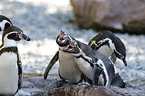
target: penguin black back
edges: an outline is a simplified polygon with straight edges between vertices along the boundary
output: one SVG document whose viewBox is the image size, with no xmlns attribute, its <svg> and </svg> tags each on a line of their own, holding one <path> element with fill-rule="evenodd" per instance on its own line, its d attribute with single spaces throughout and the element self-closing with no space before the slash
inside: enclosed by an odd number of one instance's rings
<svg viewBox="0 0 145 96">
<path fill-rule="evenodd" d="M 13 25 L 9 18 L 3 15 L 0 15 L 0 31 L 6 30 L 8 27 L 13 26 Z M 4 22 L 4 20 L 5 20 L 5 21 Z"/>
</svg>

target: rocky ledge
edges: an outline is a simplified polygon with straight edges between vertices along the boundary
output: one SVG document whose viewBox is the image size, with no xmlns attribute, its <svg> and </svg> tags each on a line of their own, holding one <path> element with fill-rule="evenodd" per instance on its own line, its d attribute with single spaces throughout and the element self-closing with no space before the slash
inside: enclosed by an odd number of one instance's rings
<svg viewBox="0 0 145 96">
<path fill-rule="evenodd" d="M 69 83 L 61 84 L 61 88 L 60 86 L 60 82 L 57 81 L 59 80 L 58 75 L 54 74 L 50 74 L 46 80 L 44 80 L 42 74 L 24 74 L 24 80 L 22 89 L 19 91 L 18 95 L 21 96 L 56 96 L 132 96 L 136 95 L 141 96 L 145 96 L 145 79 L 140 79 L 128 81 L 126 83 L 127 87 L 125 88 L 120 88 L 113 86 L 111 86 L 111 88 L 106 87 L 102 86 L 93 86 L 83 82 L 84 83 L 80 83 L 77 85 L 72 85 L 72 83 Z"/>
<path fill-rule="evenodd" d="M 45 93 L 41 93 L 34 96 L 122 96 L 121 94 L 117 93 L 106 87 L 102 86 L 95 86 L 81 85 L 70 85 L 72 86 L 63 87 L 54 89 L 49 91 Z"/>
</svg>

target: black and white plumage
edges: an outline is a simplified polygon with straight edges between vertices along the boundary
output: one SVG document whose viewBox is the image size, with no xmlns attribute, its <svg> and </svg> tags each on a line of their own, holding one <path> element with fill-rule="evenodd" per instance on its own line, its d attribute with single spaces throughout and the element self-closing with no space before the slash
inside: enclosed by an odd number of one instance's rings
<svg viewBox="0 0 145 96">
<path fill-rule="evenodd" d="M 117 76 L 117 78 L 115 73 L 114 66 L 114 65 L 112 61 L 107 57 L 98 52 L 95 51 L 89 46 L 88 45 L 74 39 L 73 37 L 69 36 L 71 41 L 69 42 L 71 42 L 68 46 L 64 48 L 64 47 L 59 50 L 61 50 L 74 56 L 75 61 L 77 64 L 79 68 L 83 73 L 89 80 L 88 80 L 90 84 L 99 85 L 107 86 L 109 87 L 111 85 L 115 85 L 121 87 L 125 87 L 125 85 L 123 81 L 120 77 L 121 76 Z M 113 82 L 115 78 L 119 79 L 115 82 Z"/>
<path fill-rule="evenodd" d="M 13 26 L 10 27 L 5 30 L 4 31 L 2 35 L 2 45 L 0 47 L 0 95 L 15 95 L 21 87 L 22 83 L 22 64 L 19 59 L 20 59 L 19 56 L 17 45 L 16 41 L 21 41 L 19 40 L 23 39 L 27 41 L 30 41 L 30 38 L 24 34 L 23 35 L 23 31 L 17 27 Z"/>
<path fill-rule="evenodd" d="M 68 80 L 74 83 L 78 83 L 83 80 L 83 75 L 79 68 L 78 67 L 74 59 L 74 56 L 71 55 L 67 53 L 60 50 L 62 48 L 67 46 L 70 42 L 68 35 L 61 31 L 60 35 L 58 35 L 56 41 L 59 46 L 59 51 L 57 51 L 57 52 L 51 61 L 48 65 L 45 71 L 44 75 L 44 79 L 46 79 L 50 70 L 54 64 L 55 64 L 58 59 L 59 61 L 59 71 L 58 69 L 59 77 L 63 80 Z"/>
<path fill-rule="evenodd" d="M 91 46 L 92 49 L 95 50 L 108 57 L 110 57 L 110 58 L 115 64 L 116 58 L 116 57 L 122 60 L 125 65 L 126 66 L 127 66 L 126 57 L 126 50 L 125 46 L 121 40 L 110 31 L 105 31 L 101 32 L 97 35 L 92 38 L 89 42 L 88 45 Z"/>
<path fill-rule="evenodd" d="M 3 33 L 3 31 L 12 26 L 13 26 L 13 25 L 9 18 L 3 15 L 0 15 L 0 33 Z"/>
</svg>

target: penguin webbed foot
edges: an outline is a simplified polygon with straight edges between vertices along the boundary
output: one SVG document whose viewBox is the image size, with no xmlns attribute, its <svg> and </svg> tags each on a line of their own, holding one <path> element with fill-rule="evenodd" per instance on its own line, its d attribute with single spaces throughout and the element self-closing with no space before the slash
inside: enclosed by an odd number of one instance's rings
<svg viewBox="0 0 145 96">
<path fill-rule="evenodd" d="M 57 84 L 57 88 L 64 86 L 77 85 L 79 83 L 67 81 L 63 79 L 64 80 L 60 80 L 56 82 Z"/>
<path fill-rule="evenodd" d="M 99 65 L 95 64 L 94 65 L 92 75 L 92 79 L 93 85 L 98 85 L 99 77 L 103 70 L 102 69 Z"/>
</svg>

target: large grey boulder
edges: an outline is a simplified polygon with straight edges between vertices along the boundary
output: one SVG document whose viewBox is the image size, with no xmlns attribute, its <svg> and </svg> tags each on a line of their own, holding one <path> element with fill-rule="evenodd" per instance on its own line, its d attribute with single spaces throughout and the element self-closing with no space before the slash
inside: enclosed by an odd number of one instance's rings
<svg viewBox="0 0 145 96">
<path fill-rule="evenodd" d="M 85 28 L 89 28 L 104 29 L 108 29 L 114 31 L 127 31 L 131 33 L 140 34 L 145 33 L 145 31 L 136 30 L 136 29 L 141 28 L 133 24 L 128 23 L 133 21 L 131 20 L 135 21 L 134 20 L 142 18 L 143 20 L 145 17 L 145 0 L 70 0 L 71 4 L 72 5 L 75 18 L 75 20 L 80 27 Z M 134 28 L 133 30 L 129 28 Z M 137 27 L 132 27 L 132 26 L 136 26 Z M 142 26 L 141 23 L 140 26 Z M 134 30 L 135 29 L 135 32 Z"/>
</svg>

